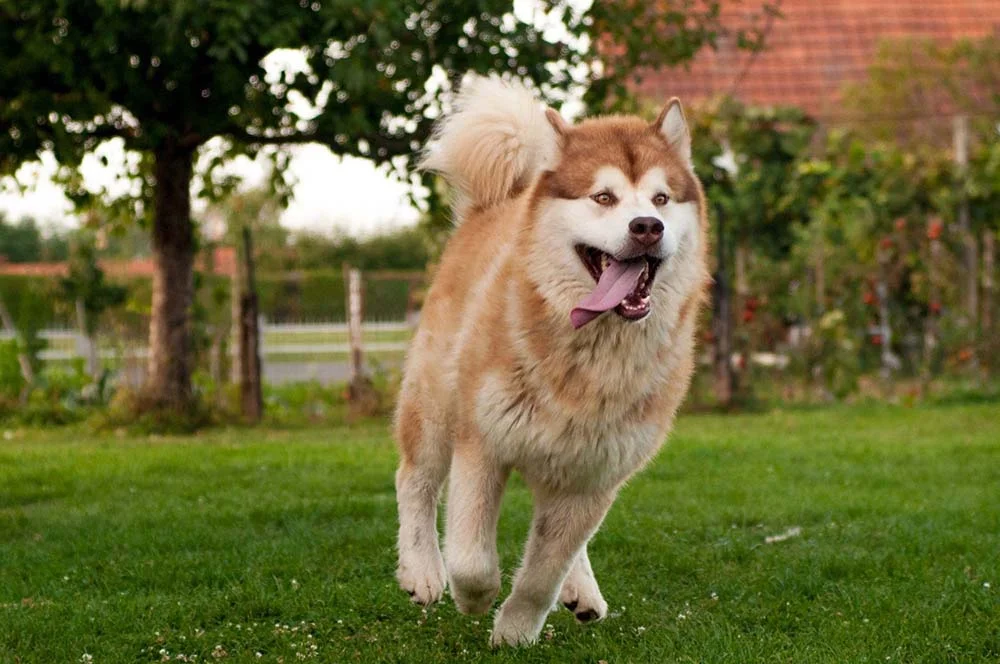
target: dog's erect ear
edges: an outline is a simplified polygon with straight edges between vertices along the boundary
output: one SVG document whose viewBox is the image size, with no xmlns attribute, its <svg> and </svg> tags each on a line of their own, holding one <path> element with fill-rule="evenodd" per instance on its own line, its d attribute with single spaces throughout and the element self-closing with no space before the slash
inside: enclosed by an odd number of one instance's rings
<svg viewBox="0 0 1000 664">
<path fill-rule="evenodd" d="M 547 107 L 545 111 L 546 118 L 555 131 L 561 144 L 563 142 L 570 129 L 570 127 L 558 112 L 550 107 Z"/>
<path fill-rule="evenodd" d="M 673 97 L 663 109 L 654 124 L 654 128 L 660 132 L 679 155 L 690 164 L 691 160 L 691 139 L 685 116 L 679 100 Z"/>
</svg>

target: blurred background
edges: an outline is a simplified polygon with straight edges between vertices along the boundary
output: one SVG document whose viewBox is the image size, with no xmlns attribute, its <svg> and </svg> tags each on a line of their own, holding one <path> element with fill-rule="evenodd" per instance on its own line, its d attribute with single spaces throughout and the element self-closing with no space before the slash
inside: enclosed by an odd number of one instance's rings
<svg viewBox="0 0 1000 664">
<path fill-rule="evenodd" d="M 1000 360 L 996 246 L 1000 229 L 1000 0 L 774 0 L 654 2 L 316 2 L 104 0 L 0 0 L 0 418 L 14 424 L 94 423 L 186 428 L 244 420 L 283 423 L 337 421 L 387 412 L 429 277 L 449 231 L 448 192 L 439 181 L 414 169 L 415 156 L 467 71 L 525 80 L 568 118 L 620 110 L 653 116 L 666 97 L 680 96 L 693 129 L 697 171 L 711 202 L 714 296 L 701 324 L 701 356 L 689 409 L 750 409 L 790 403 L 878 400 L 902 403 L 996 394 Z"/>
</svg>

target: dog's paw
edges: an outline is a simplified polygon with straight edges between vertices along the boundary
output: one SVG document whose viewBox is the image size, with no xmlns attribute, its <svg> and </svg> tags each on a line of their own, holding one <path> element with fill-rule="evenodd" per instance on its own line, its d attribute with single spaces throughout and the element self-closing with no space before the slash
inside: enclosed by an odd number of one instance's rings
<svg viewBox="0 0 1000 664">
<path fill-rule="evenodd" d="M 588 575 L 575 578 L 568 578 L 561 589 L 559 601 L 574 614 L 579 623 L 588 623 L 603 620 L 607 616 L 608 607 L 594 578 Z"/>
<path fill-rule="evenodd" d="M 532 645 L 536 642 L 541 631 L 547 612 L 540 612 L 516 606 L 512 606 L 506 601 L 497 614 L 491 636 L 491 646 L 495 648 L 501 646 L 512 646 L 516 647 Z"/>
<path fill-rule="evenodd" d="M 451 592 L 459 612 L 469 615 L 476 615 L 488 613 L 499 591 L 501 582 L 499 569 L 496 569 L 485 575 L 468 576 L 452 574 L 450 582 Z"/>
<path fill-rule="evenodd" d="M 446 575 L 443 561 L 439 553 L 435 552 L 433 554 L 400 556 L 399 566 L 397 570 L 397 577 L 400 587 L 409 594 L 413 602 L 425 606 L 432 604 L 440 600 L 446 585 Z"/>
<path fill-rule="evenodd" d="M 583 604 L 576 600 L 563 602 L 564 606 L 573 613 L 579 623 L 584 624 L 597 621 L 602 620 L 606 617 L 608 608 L 607 604 L 601 597 L 596 601 Z"/>
</svg>

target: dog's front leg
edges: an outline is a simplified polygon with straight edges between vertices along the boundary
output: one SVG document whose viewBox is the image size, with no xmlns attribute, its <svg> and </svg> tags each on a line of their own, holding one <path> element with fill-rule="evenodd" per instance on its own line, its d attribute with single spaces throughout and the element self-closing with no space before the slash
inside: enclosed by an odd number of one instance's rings
<svg viewBox="0 0 1000 664">
<path fill-rule="evenodd" d="M 587 542 L 596 530 L 614 499 L 614 492 L 588 495 L 548 494 L 536 491 L 536 508 L 523 562 L 515 577 L 512 592 L 497 614 L 491 640 L 493 645 L 523 645 L 535 642 L 550 610 L 571 567 Z"/>
<path fill-rule="evenodd" d="M 603 619 L 607 614 L 607 604 L 602 595 L 591 567 L 587 550 L 586 544 L 576 558 L 567 577 L 562 584 L 559 600 L 568 609 L 573 612 L 579 622 L 584 623 Z"/>
<path fill-rule="evenodd" d="M 457 444 L 452 463 L 447 503 L 447 518 L 445 542 L 445 557 L 451 591 L 460 613 L 479 614 L 488 612 L 499 590 L 501 581 L 496 543 L 496 531 L 501 499 L 509 472 L 486 456 L 476 440 Z"/>
</svg>

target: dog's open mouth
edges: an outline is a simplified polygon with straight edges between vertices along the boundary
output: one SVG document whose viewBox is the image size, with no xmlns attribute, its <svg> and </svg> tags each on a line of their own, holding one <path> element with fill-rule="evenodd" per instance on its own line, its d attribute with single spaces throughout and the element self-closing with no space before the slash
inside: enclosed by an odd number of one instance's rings
<svg viewBox="0 0 1000 664">
<path fill-rule="evenodd" d="M 581 327 L 610 309 L 627 320 L 639 320 L 648 315 L 651 309 L 651 287 L 661 260 L 651 256 L 642 256 L 620 261 L 609 254 L 593 247 L 577 245 L 577 252 L 585 266 L 597 283 L 593 292 L 577 305 L 571 313 L 571 320 L 575 328 Z"/>
</svg>

